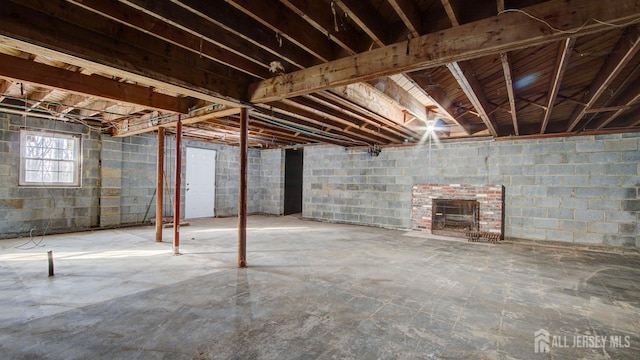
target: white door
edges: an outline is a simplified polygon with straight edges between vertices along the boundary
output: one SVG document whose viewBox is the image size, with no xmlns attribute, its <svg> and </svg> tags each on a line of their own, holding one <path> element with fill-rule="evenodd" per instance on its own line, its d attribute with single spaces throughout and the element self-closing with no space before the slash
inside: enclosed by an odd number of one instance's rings
<svg viewBox="0 0 640 360">
<path fill-rule="evenodd" d="M 186 147 L 186 172 L 185 195 L 185 218 L 194 218 L 211 217 L 215 216 L 214 210 L 215 204 L 215 175 L 216 151 L 214 150 Z"/>
</svg>

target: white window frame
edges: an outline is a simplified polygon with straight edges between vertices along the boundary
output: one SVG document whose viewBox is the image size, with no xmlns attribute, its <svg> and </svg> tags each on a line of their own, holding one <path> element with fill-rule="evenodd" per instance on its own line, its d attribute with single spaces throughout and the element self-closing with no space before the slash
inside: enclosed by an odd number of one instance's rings
<svg viewBox="0 0 640 360">
<path fill-rule="evenodd" d="M 38 130 L 22 128 L 20 132 L 20 167 L 19 186 L 46 187 L 81 187 L 82 141 L 82 134 L 57 132 L 46 130 Z"/>
</svg>

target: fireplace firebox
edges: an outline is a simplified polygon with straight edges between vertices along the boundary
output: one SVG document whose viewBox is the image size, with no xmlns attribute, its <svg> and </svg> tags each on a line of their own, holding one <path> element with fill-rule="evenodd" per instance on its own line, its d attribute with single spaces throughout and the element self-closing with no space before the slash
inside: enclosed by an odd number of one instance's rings
<svg viewBox="0 0 640 360">
<path fill-rule="evenodd" d="M 455 236 L 459 237 L 464 235 L 467 231 L 478 231 L 479 227 L 479 202 L 475 200 L 443 199 L 432 199 L 432 233 L 440 235 Z"/>
</svg>

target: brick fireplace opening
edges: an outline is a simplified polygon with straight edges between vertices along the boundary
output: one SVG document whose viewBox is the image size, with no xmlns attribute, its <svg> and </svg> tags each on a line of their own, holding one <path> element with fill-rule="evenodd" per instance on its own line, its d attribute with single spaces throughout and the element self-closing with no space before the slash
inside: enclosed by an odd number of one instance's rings
<svg viewBox="0 0 640 360">
<path fill-rule="evenodd" d="M 463 237 L 467 231 L 478 231 L 479 219 L 479 213 L 478 211 L 479 205 L 478 201 L 474 200 L 440 199 L 432 199 L 432 232 L 433 234 Z"/>
<path fill-rule="evenodd" d="M 503 185 L 487 184 L 482 185 L 466 184 L 445 184 L 422 183 L 413 185 L 412 198 L 412 208 L 411 229 L 437 234 L 464 238 L 467 230 L 487 232 L 500 235 L 500 240 L 504 237 L 503 224 L 504 190 Z"/>
</svg>

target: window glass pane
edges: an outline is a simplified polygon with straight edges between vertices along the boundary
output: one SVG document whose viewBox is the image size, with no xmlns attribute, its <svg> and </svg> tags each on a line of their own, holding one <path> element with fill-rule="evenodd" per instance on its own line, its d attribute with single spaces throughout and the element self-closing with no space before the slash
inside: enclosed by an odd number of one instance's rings
<svg viewBox="0 0 640 360">
<path fill-rule="evenodd" d="M 51 132 L 52 133 L 23 130 L 21 132 L 21 167 L 20 185 L 53 185 L 76 186 L 80 185 L 79 173 L 80 143 L 80 137 L 75 135 Z"/>
</svg>

